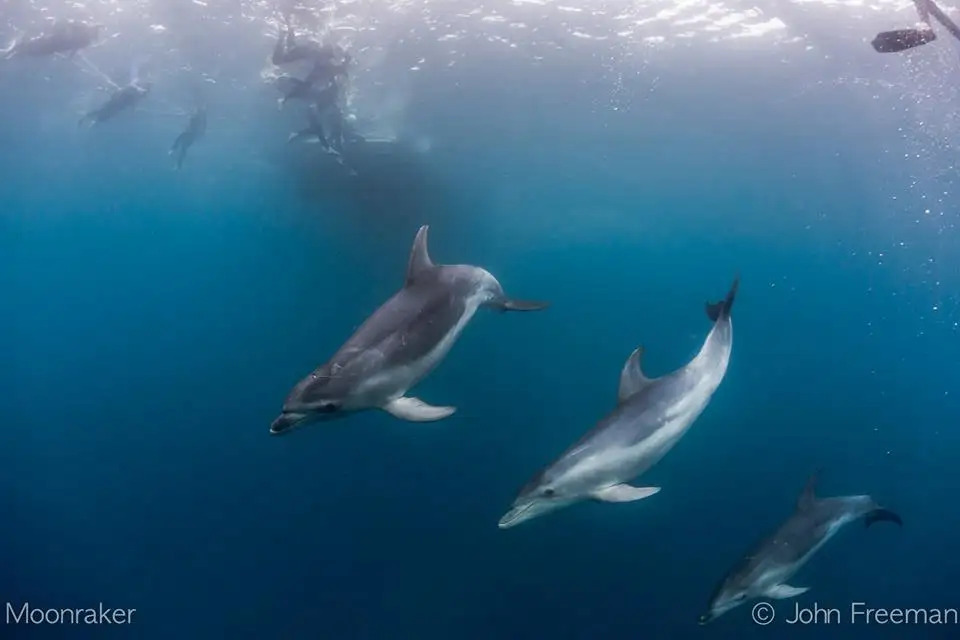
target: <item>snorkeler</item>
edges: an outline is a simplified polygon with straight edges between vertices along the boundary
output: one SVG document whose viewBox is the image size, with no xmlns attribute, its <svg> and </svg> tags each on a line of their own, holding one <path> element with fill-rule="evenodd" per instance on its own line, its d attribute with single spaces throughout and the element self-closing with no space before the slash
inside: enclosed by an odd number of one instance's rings
<svg viewBox="0 0 960 640">
<path fill-rule="evenodd" d="M 137 105 L 149 93 L 153 83 L 147 82 L 140 83 L 135 79 L 129 84 L 116 90 L 102 106 L 84 115 L 78 122 L 79 127 L 89 122 L 91 127 L 109 120 L 121 112 Z"/>
<path fill-rule="evenodd" d="M 346 51 L 339 50 L 339 61 L 335 62 L 333 59 L 325 60 L 317 59 L 304 81 L 314 84 L 324 85 L 339 79 L 346 78 L 348 72 L 348 68 L 352 61 L 351 57 Z"/>
<path fill-rule="evenodd" d="M 334 158 L 336 162 L 346 169 L 351 176 L 357 176 L 357 171 L 347 164 L 343 154 L 344 126 L 344 119 L 339 109 L 335 104 L 325 108 L 315 103 L 310 105 L 307 115 L 309 123 L 307 127 L 297 132 L 291 133 L 288 139 L 288 144 L 302 140 L 309 142 L 314 141 L 318 142 L 323 150 Z"/>
<path fill-rule="evenodd" d="M 207 120 L 206 107 L 198 107 L 193 113 L 186 128 L 175 140 L 169 152 L 170 156 L 174 156 L 174 167 L 177 171 L 181 168 L 187 152 L 194 142 L 195 142 L 203 136 L 206 130 Z"/>
<path fill-rule="evenodd" d="M 285 28 L 281 30 L 271 58 L 272 63 L 277 66 L 305 59 L 313 59 L 318 62 L 330 63 L 337 57 L 338 47 L 327 45 L 319 45 L 315 43 L 300 44 L 296 42 L 293 30 L 289 23 L 289 16 L 284 16 Z"/>
<path fill-rule="evenodd" d="M 283 109 L 287 102 L 296 99 L 310 101 L 316 97 L 317 90 L 311 83 L 289 75 L 285 75 L 276 79 L 275 84 L 282 96 L 278 99 L 278 109 Z"/>
<path fill-rule="evenodd" d="M 343 76 L 335 75 L 328 79 L 323 65 L 317 63 L 306 77 L 302 80 L 290 75 L 285 75 L 276 79 L 276 86 L 282 95 L 278 100 L 278 108 L 282 109 L 288 101 L 296 99 L 309 101 L 318 105 L 322 110 L 339 99 L 340 86 L 339 82 Z M 323 82 L 317 82 L 323 78 Z"/>
<path fill-rule="evenodd" d="M 879 33 L 870 44 L 878 53 L 891 53 L 905 51 L 934 41 L 937 37 L 933 29 L 930 19 L 931 15 L 956 38 L 960 41 L 960 28 L 931 0 L 913 0 L 921 22 L 918 28 L 893 30 Z"/>
<path fill-rule="evenodd" d="M 98 41 L 103 24 L 89 23 L 70 20 L 58 20 L 53 23 L 49 29 L 31 37 L 21 35 L 16 39 L 5 49 L 0 50 L 0 57 L 8 59 L 18 56 L 31 56 L 38 57 L 59 54 L 75 55 L 79 51 L 92 45 Z"/>
<path fill-rule="evenodd" d="M 331 148 L 326 136 L 322 122 L 319 110 L 316 104 L 311 104 L 307 111 L 308 125 L 307 127 L 295 133 L 291 133 L 288 139 L 288 143 L 315 138 L 324 150 L 330 152 Z"/>
</svg>

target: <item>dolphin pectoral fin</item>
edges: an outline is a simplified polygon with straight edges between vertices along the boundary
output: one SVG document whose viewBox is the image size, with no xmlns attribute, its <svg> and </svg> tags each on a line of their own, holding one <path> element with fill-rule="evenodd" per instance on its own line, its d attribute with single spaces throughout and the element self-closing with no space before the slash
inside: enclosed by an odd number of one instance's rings
<svg viewBox="0 0 960 640">
<path fill-rule="evenodd" d="M 618 402 L 623 403 L 626 399 L 635 394 L 652 381 L 642 373 L 641 360 L 644 350 L 642 346 L 638 346 L 633 352 L 625 363 L 621 372 L 618 393 Z"/>
<path fill-rule="evenodd" d="M 399 419 L 414 422 L 426 422 L 437 421 L 450 416 L 456 411 L 456 407 L 442 406 L 432 406 L 415 397 L 400 397 L 384 405 L 382 409 L 393 416 Z"/>
<path fill-rule="evenodd" d="M 892 511 L 884 508 L 876 508 L 867 514 L 864 519 L 865 527 L 870 527 L 873 523 L 884 521 L 896 523 L 899 526 L 903 527 L 903 522 L 899 515 Z"/>
<path fill-rule="evenodd" d="M 795 587 L 785 584 L 779 584 L 773 586 L 765 591 L 763 595 L 776 599 L 786 599 L 796 597 L 808 591 L 810 588 L 801 588 Z"/>
<path fill-rule="evenodd" d="M 595 499 L 604 502 L 618 503 L 621 502 L 630 502 L 643 499 L 652 496 L 660 491 L 661 487 L 636 487 L 626 484 L 619 484 L 595 491 L 590 495 Z"/>
<path fill-rule="evenodd" d="M 506 299 L 508 298 L 501 298 L 489 302 L 487 305 L 501 312 L 512 311 L 518 311 L 522 312 L 537 311 L 545 309 L 550 305 L 546 302 Z"/>
</svg>

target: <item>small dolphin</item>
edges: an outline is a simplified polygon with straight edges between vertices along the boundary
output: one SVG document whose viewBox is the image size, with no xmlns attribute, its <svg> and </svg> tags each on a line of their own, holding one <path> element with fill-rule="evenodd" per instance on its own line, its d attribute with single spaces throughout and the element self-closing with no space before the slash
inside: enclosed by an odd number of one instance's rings
<svg viewBox="0 0 960 640">
<path fill-rule="evenodd" d="M 447 406 L 433 406 L 405 394 L 441 362 L 479 307 L 486 306 L 502 311 L 534 311 L 546 308 L 545 303 L 507 299 L 500 284 L 494 276 L 482 268 L 466 265 L 435 265 L 429 257 L 427 245 L 428 226 L 422 226 L 417 233 L 410 256 L 404 286 L 368 318 L 331 359 L 297 384 L 286 399 L 281 414 L 270 426 L 270 434 L 283 434 L 309 422 L 339 417 L 362 410 L 379 408 L 400 419 L 419 422 L 436 421 L 450 416 L 457 409 Z"/>
<path fill-rule="evenodd" d="M 8 59 L 17 56 L 30 56 L 37 57 L 48 56 L 60 53 L 72 56 L 81 50 L 90 46 L 98 41 L 103 25 L 70 20 L 58 20 L 47 30 L 31 37 L 23 36 L 18 38 L 6 48 L 0 51 L 0 57 Z"/>
<path fill-rule="evenodd" d="M 499 522 L 499 528 L 508 528 L 557 509 L 588 499 L 610 502 L 628 502 L 642 499 L 659 493 L 660 487 L 636 487 L 625 483 L 648 470 L 675 445 L 706 407 L 725 375 L 732 348 L 732 325 L 731 312 L 738 286 L 737 278 L 723 301 L 707 305 L 707 313 L 714 325 L 697 355 L 685 366 L 661 378 L 648 379 L 641 370 L 642 347 L 638 347 L 627 360 L 621 372 L 617 407 L 554 462 L 536 475 L 522 488 L 511 509 Z"/>
<path fill-rule="evenodd" d="M 776 599 L 791 598 L 805 593 L 808 588 L 790 586 L 787 582 L 814 554 L 846 524 L 863 517 L 867 527 L 878 521 L 894 522 L 902 527 L 902 520 L 896 513 L 881 507 L 868 495 L 837 497 L 819 499 L 814 495 L 817 476 L 815 472 L 808 482 L 797 503 L 795 511 L 775 533 L 752 549 L 722 581 L 711 597 L 708 612 L 700 617 L 700 625 L 705 624 L 753 598 L 764 597 Z"/>
<path fill-rule="evenodd" d="M 78 127 L 88 123 L 92 126 L 110 120 L 118 114 L 137 105 L 150 91 L 152 84 L 148 82 L 139 83 L 133 82 L 115 91 L 103 105 L 84 115 L 78 122 Z"/>
</svg>

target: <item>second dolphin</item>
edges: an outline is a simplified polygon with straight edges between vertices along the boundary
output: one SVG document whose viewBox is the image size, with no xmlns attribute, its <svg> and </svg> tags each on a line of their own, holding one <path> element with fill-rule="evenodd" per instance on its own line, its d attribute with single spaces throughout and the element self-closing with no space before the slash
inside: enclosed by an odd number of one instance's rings
<svg viewBox="0 0 960 640">
<path fill-rule="evenodd" d="M 617 407 L 554 462 L 535 476 L 522 488 L 511 509 L 499 522 L 500 528 L 507 528 L 557 509 L 588 499 L 610 502 L 628 502 L 642 499 L 658 493 L 660 487 L 636 487 L 625 483 L 649 469 L 675 445 L 706 407 L 726 372 L 732 348 L 732 327 L 731 312 L 738 286 L 737 278 L 723 301 L 707 305 L 707 313 L 714 325 L 697 355 L 685 366 L 667 375 L 653 379 L 646 378 L 641 369 L 642 348 L 637 348 L 628 359 L 621 372 Z"/>
</svg>

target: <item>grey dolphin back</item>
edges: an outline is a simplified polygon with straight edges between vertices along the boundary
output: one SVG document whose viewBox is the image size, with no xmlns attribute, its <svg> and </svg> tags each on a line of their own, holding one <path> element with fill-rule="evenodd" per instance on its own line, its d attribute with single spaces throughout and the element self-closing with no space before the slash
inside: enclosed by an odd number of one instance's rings
<svg viewBox="0 0 960 640">
<path fill-rule="evenodd" d="M 716 322 L 729 318 L 733 307 L 739 284 L 739 275 L 737 275 L 734 280 L 728 293 L 724 300 L 713 303 L 706 303 L 706 312 L 711 321 Z"/>
<path fill-rule="evenodd" d="M 898 514 L 891 510 L 877 505 L 871 498 L 871 501 L 875 506 L 863 515 L 865 529 L 878 522 L 892 522 L 902 527 L 903 523 L 901 518 Z M 813 472 L 807 482 L 797 502 L 797 511 L 803 511 L 812 508 L 817 503 L 816 492 L 816 485 L 822 470 L 819 466 Z"/>
<path fill-rule="evenodd" d="M 428 237 L 429 225 L 422 225 L 418 231 L 410 255 L 406 275 L 405 286 L 409 287 L 423 274 L 435 268 L 435 264 L 429 256 L 428 245 Z M 547 308 L 549 304 L 545 302 L 510 299 L 502 295 L 485 304 L 501 312 L 510 311 L 535 311 Z"/>
</svg>

